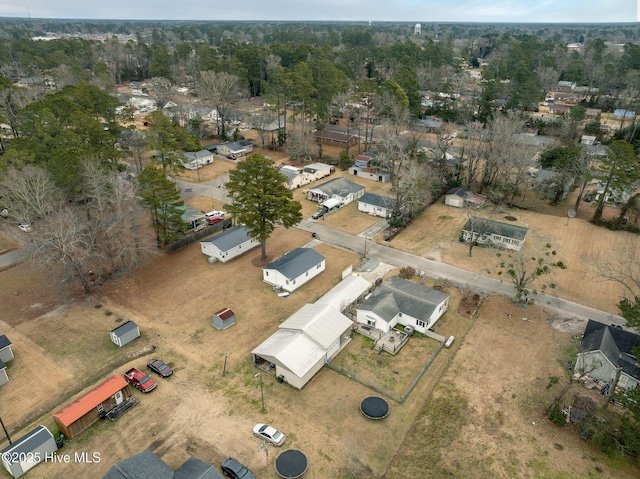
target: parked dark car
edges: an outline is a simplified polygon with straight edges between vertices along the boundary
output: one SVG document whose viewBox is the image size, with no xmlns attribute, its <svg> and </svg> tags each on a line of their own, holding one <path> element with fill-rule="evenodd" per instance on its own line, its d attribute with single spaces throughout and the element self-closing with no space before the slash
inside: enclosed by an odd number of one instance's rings
<svg viewBox="0 0 640 479">
<path fill-rule="evenodd" d="M 318 210 L 312 214 L 312 218 L 314 219 L 318 219 L 324 216 L 324 210 Z"/>
<path fill-rule="evenodd" d="M 147 364 L 148 369 L 158 374 L 164 378 L 170 377 L 173 373 L 172 369 L 166 364 L 162 361 L 158 359 L 150 359 Z"/>
<path fill-rule="evenodd" d="M 229 457 L 224 460 L 221 466 L 222 472 L 233 479 L 255 479 L 255 475 L 245 466 L 240 463 L 234 459 Z"/>
</svg>

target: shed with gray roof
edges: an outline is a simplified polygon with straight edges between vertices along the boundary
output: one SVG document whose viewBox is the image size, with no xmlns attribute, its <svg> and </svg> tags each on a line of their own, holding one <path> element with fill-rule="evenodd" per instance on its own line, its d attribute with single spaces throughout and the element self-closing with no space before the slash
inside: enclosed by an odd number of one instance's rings
<svg viewBox="0 0 640 479">
<path fill-rule="evenodd" d="M 12 343 L 7 336 L 3 334 L 4 335 L 0 335 L 0 360 L 6 363 L 14 359 L 14 354 L 11 347 Z"/>
<path fill-rule="evenodd" d="M 176 470 L 173 476 L 173 479 L 223 479 L 223 475 L 212 465 L 195 457 L 191 457 L 181 466 Z"/>
<path fill-rule="evenodd" d="M 267 283 L 272 285 L 274 289 L 292 292 L 325 270 L 325 257 L 320 254 L 311 248 L 297 248 L 263 267 L 263 280 Z"/>
<path fill-rule="evenodd" d="M 134 340 L 140 337 L 140 331 L 137 324 L 133 321 L 129 320 L 118 327 L 110 331 L 110 335 L 112 342 L 120 347 L 122 347 Z"/>
<path fill-rule="evenodd" d="M 438 319 L 445 313 L 448 308 L 449 298 L 448 294 L 427 287 L 399 277 L 392 277 L 377 287 L 368 299 L 363 302 L 357 309 L 357 323 L 365 324 L 385 332 L 387 332 L 397 324 L 405 326 L 413 326 L 415 330 L 424 333 L 435 324 Z"/>
<path fill-rule="evenodd" d="M 258 240 L 250 237 L 247 228 L 243 225 L 227 229 L 221 233 L 200 242 L 202 253 L 223 263 L 224 263 L 261 244 Z"/>
<path fill-rule="evenodd" d="M 0 386 L 1 386 L 5 384 L 9 381 L 9 378 L 6 371 L 6 366 L 4 362 L 0 359 Z"/>
<path fill-rule="evenodd" d="M 4 466 L 11 475 L 15 478 L 20 477 L 40 462 L 45 461 L 45 455 L 50 455 L 57 451 L 57 447 L 55 439 L 51 432 L 42 424 L 36 428 L 0 451 L 0 456 Z"/>
</svg>

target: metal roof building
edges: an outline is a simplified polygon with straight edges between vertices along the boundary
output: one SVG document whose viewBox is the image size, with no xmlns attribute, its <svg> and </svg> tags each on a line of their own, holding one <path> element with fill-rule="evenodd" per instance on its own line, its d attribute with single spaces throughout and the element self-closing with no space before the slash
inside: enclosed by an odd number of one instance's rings
<svg viewBox="0 0 640 479">
<path fill-rule="evenodd" d="M 252 351 L 255 365 L 269 363 L 275 367 L 277 376 L 282 377 L 291 385 L 300 389 L 320 370 L 325 363 L 330 361 L 350 340 L 352 321 L 328 304 L 315 303 L 305 305 L 279 326 L 279 330 Z"/>
<path fill-rule="evenodd" d="M 0 456 L 4 466 L 11 475 L 15 478 L 20 477 L 37 464 L 45 459 L 45 455 L 54 453 L 57 449 L 55 439 L 51 432 L 42 424 L 36 428 L 0 451 Z"/>
</svg>

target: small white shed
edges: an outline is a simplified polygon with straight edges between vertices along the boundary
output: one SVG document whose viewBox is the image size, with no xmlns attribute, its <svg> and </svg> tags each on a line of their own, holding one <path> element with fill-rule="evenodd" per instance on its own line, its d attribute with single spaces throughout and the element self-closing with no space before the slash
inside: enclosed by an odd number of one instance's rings
<svg viewBox="0 0 640 479">
<path fill-rule="evenodd" d="M 112 342 L 120 347 L 122 347 L 140 336 L 140 332 L 137 324 L 133 321 L 129 320 L 118 327 L 109 332 L 110 334 Z"/>
<path fill-rule="evenodd" d="M 6 335 L 0 335 L 0 360 L 6 363 L 14 359 L 14 354 L 11 347 L 12 343 L 7 337 Z"/>
<path fill-rule="evenodd" d="M 58 449 L 53 435 L 43 424 L 38 427 L 0 451 L 0 456 L 4 466 L 14 479 L 20 477 L 40 462 L 44 461 L 46 457 L 50 457 Z"/>
</svg>

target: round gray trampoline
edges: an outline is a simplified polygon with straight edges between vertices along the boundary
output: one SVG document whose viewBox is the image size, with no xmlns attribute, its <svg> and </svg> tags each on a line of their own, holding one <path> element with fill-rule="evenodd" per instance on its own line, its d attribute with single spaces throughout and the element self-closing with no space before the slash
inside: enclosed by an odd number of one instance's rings
<svg viewBox="0 0 640 479">
<path fill-rule="evenodd" d="M 366 398 L 362 400 L 360 407 L 362 414 L 371 419 L 379 420 L 385 418 L 389 413 L 389 405 L 384 399 L 379 397 L 372 396 Z"/>
<path fill-rule="evenodd" d="M 290 449 L 281 453 L 277 458 L 275 462 L 275 470 L 280 477 L 288 479 L 293 479 L 301 477 L 307 470 L 308 466 L 308 461 L 306 456 L 302 451 L 294 449 Z"/>
</svg>

